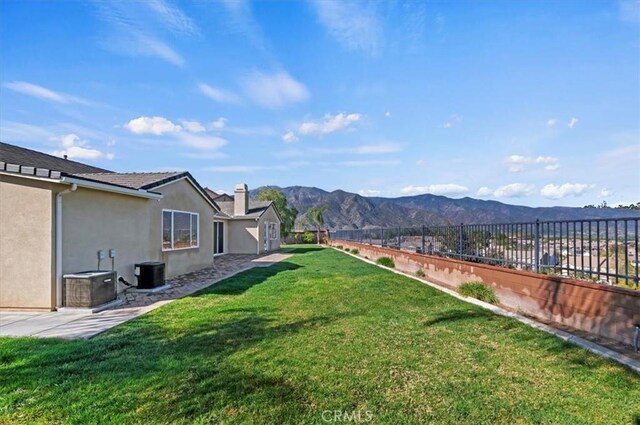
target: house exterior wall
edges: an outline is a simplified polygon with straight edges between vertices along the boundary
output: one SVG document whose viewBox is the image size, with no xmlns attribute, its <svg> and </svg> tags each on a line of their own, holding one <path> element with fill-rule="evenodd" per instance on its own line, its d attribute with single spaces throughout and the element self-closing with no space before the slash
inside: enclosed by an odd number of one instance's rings
<svg viewBox="0 0 640 425">
<path fill-rule="evenodd" d="M 228 252 L 232 254 L 256 254 L 258 249 L 258 245 L 257 223 L 255 219 L 248 219 L 244 220 L 228 220 L 228 238 L 230 242 L 228 246 L 229 250 Z"/>
<path fill-rule="evenodd" d="M 273 207 L 274 206 L 270 206 L 260 218 L 259 223 L 258 229 L 259 247 L 261 253 L 265 252 L 264 248 L 265 232 L 265 223 L 276 223 L 278 231 L 278 238 L 274 240 L 269 241 L 270 245 L 269 250 L 272 251 L 276 250 L 280 248 L 280 220 Z"/>
<path fill-rule="evenodd" d="M 54 251 L 53 241 L 54 229 L 54 208 L 53 183 L 4 175 L 0 175 L 0 307 L 39 309 L 51 310 L 55 304 Z"/>
<path fill-rule="evenodd" d="M 153 190 L 163 194 L 163 199 L 158 202 L 154 201 L 158 206 L 157 212 L 152 215 L 151 230 L 156 239 L 151 242 L 151 247 L 157 247 L 161 252 L 161 261 L 165 262 L 167 277 L 175 276 L 194 271 L 213 265 L 213 231 L 214 209 L 186 179 Z M 161 251 L 162 240 L 161 230 L 162 220 L 161 209 L 169 209 L 199 213 L 199 248 L 195 248 L 173 251 Z"/>
<path fill-rule="evenodd" d="M 106 257 L 101 263 L 101 270 L 111 269 L 111 260 L 108 255 L 110 249 L 116 249 L 115 270 L 128 282 L 135 284 L 134 264 L 146 261 L 161 261 L 165 263 L 165 276 L 171 277 L 198 270 L 213 264 L 213 218 L 214 210 L 185 178 L 154 190 L 163 195 L 163 199 L 155 200 L 89 189 L 81 188 L 63 198 L 63 273 L 71 273 L 98 268 L 97 250 L 105 250 Z M 199 213 L 199 247 L 167 251 L 162 251 L 162 213 L 164 209 Z"/>
<path fill-rule="evenodd" d="M 63 238 L 62 271 L 65 274 L 98 269 L 97 250 L 104 250 L 106 257 L 100 264 L 100 270 L 111 270 L 111 260 L 108 255 L 110 249 L 117 250 L 113 268 L 127 281 L 135 285 L 134 264 L 143 261 L 162 261 L 160 254 L 161 244 L 157 241 L 161 236 L 158 222 L 154 216 L 158 214 L 158 201 L 154 200 L 95 190 L 80 187 L 76 191 L 63 196 L 62 207 Z"/>
</svg>

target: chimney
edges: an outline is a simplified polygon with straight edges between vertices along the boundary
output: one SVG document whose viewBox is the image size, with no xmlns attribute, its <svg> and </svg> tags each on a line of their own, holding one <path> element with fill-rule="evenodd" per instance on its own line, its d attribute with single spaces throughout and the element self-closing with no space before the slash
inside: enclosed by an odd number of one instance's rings
<svg viewBox="0 0 640 425">
<path fill-rule="evenodd" d="M 249 202 L 249 193 L 247 185 L 242 183 L 236 185 L 234 191 L 234 216 L 243 216 L 247 214 Z"/>
</svg>

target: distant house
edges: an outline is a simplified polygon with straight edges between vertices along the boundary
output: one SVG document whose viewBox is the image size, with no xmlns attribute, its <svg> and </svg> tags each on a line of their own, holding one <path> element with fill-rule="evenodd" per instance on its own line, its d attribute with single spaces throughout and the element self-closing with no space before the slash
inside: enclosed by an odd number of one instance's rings
<svg viewBox="0 0 640 425">
<path fill-rule="evenodd" d="M 245 209 L 243 219 L 242 196 L 238 204 L 238 214 L 225 214 L 189 172 L 139 173 L 118 173 L 0 142 L 0 308 L 54 309 L 62 305 L 62 278 L 64 274 L 90 270 L 115 270 L 126 282 L 135 283 L 134 264 L 145 261 L 163 261 L 167 278 L 214 265 L 214 254 L 226 252 L 262 252 L 279 248 L 278 234 L 270 233 L 268 239 L 262 238 L 262 226 L 271 233 L 271 223 L 279 223 L 277 213 L 272 205 L 262 212 Z M 253 246 L 247 241 L 253 237 Z"/>
<path fill-rule="evenodd" d="M 265 202 L 250 199 L 248 187 L 244 184 L 238 184 L 235 188 L 233 197 L 225 195 L 229 200 L 223 200 L 222 196 L 218 194 L 216 203 L 226 218 L 219 217 L 216 221 L 219 228 L 216 234 L 221 236 L 223 240 L 216 243 L 216 254 L 230 253 L 235 254 L 258 254 L 280 249 L 280 227 L 281 219 L 274 203 L 269 201 Z M 211 196 L 216 193 L 206 188 L 207 193 Z M 225 243 L 226 239 L 232 243 Z"/>
</svg>

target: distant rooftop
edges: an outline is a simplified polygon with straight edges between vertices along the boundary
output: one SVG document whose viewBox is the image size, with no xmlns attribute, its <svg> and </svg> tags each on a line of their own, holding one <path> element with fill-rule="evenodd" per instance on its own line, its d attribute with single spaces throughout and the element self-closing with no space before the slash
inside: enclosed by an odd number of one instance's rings
<svg viewBox="0 0 640 425">
<path fill-rule="evenodd" d="M 261 216 L 269 207 L 272 203 L 272 201 L 259 201 L 249 200 L 249 207 L 247 212 L 244 216 L 240 216 L 240 217 L 253 218 L 257 218 Z M 217 201 L 216 203 L 220 208 L 222 212 L 231 217 L 238 217 L 234 213 L 234 202 L 232 201 L 223 202 Z"/>
</svg>

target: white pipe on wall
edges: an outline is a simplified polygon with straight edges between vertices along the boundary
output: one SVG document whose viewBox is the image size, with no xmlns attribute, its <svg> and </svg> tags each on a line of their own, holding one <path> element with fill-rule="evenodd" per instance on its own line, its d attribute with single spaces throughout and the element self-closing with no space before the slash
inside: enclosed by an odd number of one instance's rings
<svg viewBox="0 0 640 425">
<path fill-rule="evenodd" d="M 63 247 L 62 226 L 62 196 L 77 190 L 77 186 L 74 182 L 69 188 L 56 194 L 55 215 L 55 262 L 56 284 L 56 308 L 62 307 L 62 251 Z"/>
</svg>

